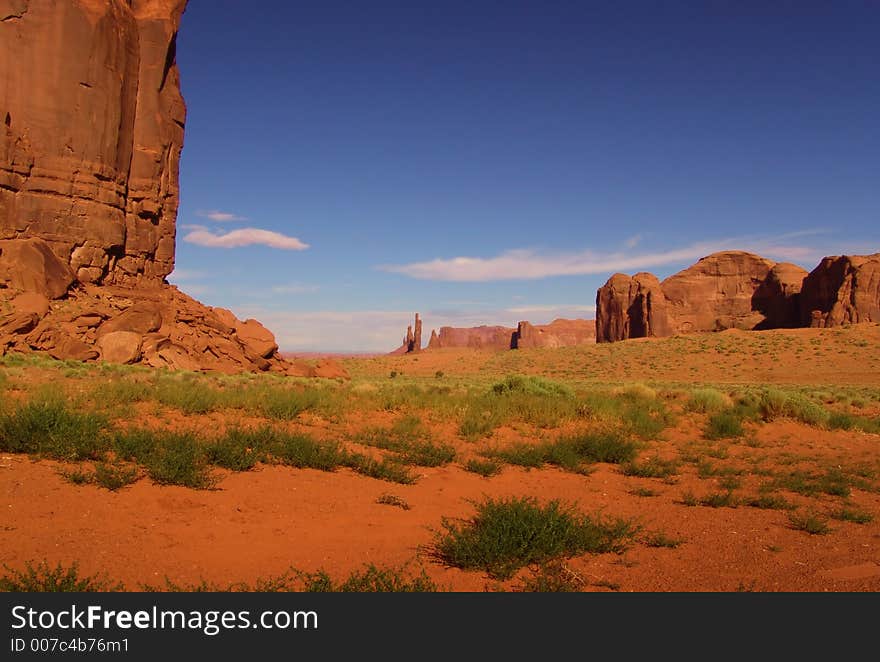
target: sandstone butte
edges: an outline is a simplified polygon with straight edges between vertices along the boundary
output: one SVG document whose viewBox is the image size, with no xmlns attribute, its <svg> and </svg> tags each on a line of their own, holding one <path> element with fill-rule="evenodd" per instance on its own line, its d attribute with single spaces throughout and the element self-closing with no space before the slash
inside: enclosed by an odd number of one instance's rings
<svg viewBox="0 0 880 662">
<path fill-rule="evenodd" d="M 282 359 L 273 334 L 255 320 L 239 320 L 228 310 L 204 306 L 165 281 L 174 267 L 176 220 L 179 196 L 179 159 L 183 144 L 186 113 L 176 62 L 177 33 L 187 0 L 3 0 L 0 4 L 0 204 L 0 353 L 43 351 L 58 359 L 99 360 L 179 369 L 224 371 L 265 370 L 300 376 L 345 376 L 345 371 L 329 359 L 316 366 Z"/>
<path fill-rule="evenodd" d="M 466 328 L 446 326 L 440 328 L 439 333 L 433 329 L 426 349 L 431 350 L 447 348 L 461 348 L 503 350 L 523 348 L 562 347 L 595 343 L 595 325 L 593 320 L 577 320 L 558 319 L 546 325 L 534 325 L 527 321 L 521 321 L 516 328 L 500 326 L 482 326 Z M 423 351 L 421 344 L 422 319 L 416 313 L 415 324 L 415 334 L 409 326 L 402 345 L 390 354 L 397 355 Z"/>
<path fill-rule="evenodd" d="M 825 257 L 811 273 L 790 263 L 777 263 L 747 252 L 727 251 L 710 255 L 661 282 L 651 273 L 615 274 L 598 290 L 596 298 L 596 341 L 611 342 L 630 338 L 661 337 L 682 333 L 716 331 L 728 329 L 757 330 L 774 328 L 831 327 L 862 322 L 880 322 L 880 255 Z"/>
</svg>

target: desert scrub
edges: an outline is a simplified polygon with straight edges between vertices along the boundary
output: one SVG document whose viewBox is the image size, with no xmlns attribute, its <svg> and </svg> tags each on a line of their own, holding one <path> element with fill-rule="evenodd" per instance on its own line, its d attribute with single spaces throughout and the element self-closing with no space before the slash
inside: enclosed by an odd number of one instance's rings
<svg viewBox="0 0 880 662">
<path fill-rule="evenodd" d="M 731 406 L 732 402 L 729 396 L 714 388 L 693 389 L 685 406 L 685 410 L 702 413 L 715 413 Z"/>
<path fill-rule="evenodd" d="M 634 526 L 626 520 L 592 518 L 577 512 L 574 506 L 566 506 L 555 500 L 543 505 L 530 496 L 495 500 L 488 499 L 476 505 L 476 514 L 466 521 L 444 518 L 442 522 L 443 531 L 437 533 L 433 549 L 435 558 L 452 567 L 484 570 L 494 579 L 507 579 L 523 566 L 586 553 L 598 553 L 622 551 L 635 532 Z"/>
<path fill-rule="evenodd" d="M 220 391 L 205 383 L 193 375 L 184 374 L 179 376 L 162 376 L 157 379 L 154 391 L 155 396 L 160 404 L 174 408 L 188 414 L 204 414 L 222 408 L 222 396 Z"/>
<path fill-rule="evenodd" d="M 830 516 L 834 519 L 841 521 L 846 521 L 858 524 L 866 524 L 871 522 L 875 517 L 866 511 L 852 507 L 848 507 L 844 506 L 831 512 Z"/>
<path fill-rule="evenodd" d="M 381 568 L 369 563 L 363 570 L 353 572 L 343 581 L 334 581 L 324 570 L 313 573 L 295 572 L 297 590 L 301 592 L 311 592 L 372 593 L 401 592 L 405 593 L 416 592 L 435 592 L 440 589 L 428 576 L 423 569 L 418 573 L 409 573 L 406 568 Z"/>
<path fill-rule="evenodd" d="M 530 468 L 539 468 L 546 464 L 554 465 L 569 471 L 583 472 L 585 464 L 600 462 L 617 464 L 631 460 L 635 456 L 638 445 L 617 431 L 593 432 L 563 437 L 556 440 L 535 444 L 524 442 L 515 443 L 503 448 L 484 451 L 485 456 L 508 464 Z"/>
<path fill-rule="evenodd" d="M 534 396 L 567 397 L 572 397 L 574 394 L 570 387 L 564 384 L 536 376 L 509 375 L 501 381 L 494 383 L 491 387 L 491 392 L 497 395 L 516 393 Z"/>
<path fill-rule="evenodd" d="M 0 578 L 0 592 L 100 592 L 123 591 L 123 585 L 111 582 L 99 575 L 81 576 L 77 564 L 66 567 L 59 564 L 53 568 L 44 560 L 35 566 L 29 562 L 23 570 L 14 570 L 4 564 L 6 574 Z"/>
<path fill-rule="evenodd" d="M 469 460 L 464 466 L 465 470 L 487 478 L 491 477 L 500 473 L 502 469 L 502 465 L 498 462 L 491 460 L 482 460 L 474 458 Z"/>
<path fill-rule="evenodd" d="M 787 393 L 778 389 L 765 389 L 760 396 L 758 406 L 761 417 L 766 421 L 771 421 L 781 417 L 790 418 L 812 426 L 823 426 L 828 422 L 829 414 L 823 407 L 799 393 Z"/>
<path fill-rule="evenodd" d="M 7 452 L 37 454 L 54 459 L 72 461 L 99 459 L 108 447 L 108 439 L 104 432 L 107 420 L 96 414 L 71 411 L 62 400 L 49 399 L 32 401 L 20 406 L 10 413 L 0 414 L 0 450 Z"/>
<path fill-rule="evenodd" d="M 231 428 L 224 435 L 209 442 L 205 447 L 206 458 L 210 464 L 234 471 L 250 471 L 258 462 L 265 461 L 266 457 L 265 452 L 274 436 L 270 430 L 258 431 L 248 431 L 235 428 Z"/>
<path fill-rule="evenodd" d="M 158 484 L 183 486 L 198 489 L 206 489 L 214 486 L 215 480 L 210 473 L 210 468 L 203 444 L 192 433 L 177 433 L 139 429 L 117 433 L 113 443 L 119 459 L 134 461 L 144 466 L 151 479 Z"/>
<path fill-rule="evenodd" d="M 709 417 L 703 434 L 706 439 L 715 440 L 741 437 L 744 433 L 743 422 L 741 417 L 735 410 L 729 409 L 714 413 Z"/>
<path fill-rule="evenodd" d="M 640 463 L 632 460 L 624 463 L 621 468 L 624 475 L 628 476 L 648 478 L 668 478 L 676 474 L 678 470 L 678 462 L 670 460 L 663 460 L 657 457 L 651 457 Z"/>
<path fill-rule="evenodd" d="M 796 530 L 804 531 L 812 535 L 823 535 L 828 534 L 831 530 L 825 518 L 816 513 L 796 513 L 789 515 L 789 526 Z"/>
<path fill-rule="evenodd" d="M 367 430 L 353 438 L 359 443 L 393 452 L 396 460 L 404 464 L 429 467 L 443 466 L 455 460 L 455 451 L 452 445 L 431 441 L 429 432 L 416 416 L 404 416 L 388 428 L 378 428 Z"/>
<path fill-rule="evenodd" d="M 93 479 L 95 484 L 111 491 L 116 491 L 136 482 L 139 478 L 139 473 L 136 466 L 131 466 L 120 463 L 99 462 L 95 464 Z"/>
<path fill-rule="evenodd" d="M 555 593 L 562 592 L 581 592 L 586 584 L 583 579 L 559 560 L 542 564 L 531 570 L 530 575 L 522 580 L 515 590 L 519 592 Z"/>
</svg>

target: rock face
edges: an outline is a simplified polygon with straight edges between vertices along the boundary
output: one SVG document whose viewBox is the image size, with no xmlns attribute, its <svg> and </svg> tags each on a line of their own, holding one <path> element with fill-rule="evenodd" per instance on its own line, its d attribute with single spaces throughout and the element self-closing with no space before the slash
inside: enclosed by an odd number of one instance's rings
<svg viewBox="0 0 880 662">
<path fill-rule="evenodd" d="M 547 325 L 533 325 L 527 321 L 521 321 L 513 337 L 513 347 L 518 349 L 537 348 L 550 348 L 574 346 L 595 343 L 596 331 L 595 322 L 591 320 L 578 320 L 557 319 Z"/>
<path fill-rule="evenodd" d="M 230 311 L 206 307 L 164 282 L 174 265 L 179 162 L 186 115 L 176 63 L 176 34 L 188 0 L 0 0 L 0 181 L 0 351 L 44 351 L 58 359 L 95 360 L 193 370 L 274 370 L 285 374 L 293 369 L 279 354 L 274 336 L 256 320 L 238 320 Z M 314 373 L 344 374 L 344 368 L 330 364 L 313 369 Z"/>
<path fill-rule="evenodd" d="M 613 275 L 597 293 L 596 341 L 601 342 L 609 342 L 632 337 L 663 336 L 671 334 L 667 311 L 667 302 L 656 277 L 648 273 L 639 273 L 632 277 L 619 273 Z"/>
<path fill-rule="evenodd" d="M 456 347 L 460 348 L 464 347 L 478 349 L 511 349 L 516 329 L 500 326 L 483 326 L 468 328 L 460 328 L 445 326 L 440 328 L 439 334 L 433 333 L 429 345 L 429 349 L 438 349 Z"/>
<path fill-rule="evenodd" d="M 643 337 L 661 337 L 679 333 L 714 331 L 736 328 L 745 330 L 810 326 L 832 326 L 863 321 L 880 321 L 880 255 L 827 257 L 808 275 L 804 269 L 789 263 L 776 263 L 751 253 L 728 251 L 711 255 L 660 283 L 652 274 L 613 275 L 597 293 L 597 342 L 604 342 Z"/>
<path fill-rule="evenodd" d="M 880 253 L 864 256 L 841 256 L 825 257 L 813 271 L 804 279 L 800 297 L 801 324 L 805 326 L 826 327 L 869 321 L 880 322 Z"/>
<path fill-rule="evenodd" d="M 81 283 L 133 284 L 148 281 L 159 282 L 173 270 L 176 210 L 178 206 L 178 163 L 184 135 L 185 112 L 175 57 L 177 31 L 187 0 L 4 0 L 0 5 L 0 122 L 0 239 L 40 238 Z"/>
</svg>

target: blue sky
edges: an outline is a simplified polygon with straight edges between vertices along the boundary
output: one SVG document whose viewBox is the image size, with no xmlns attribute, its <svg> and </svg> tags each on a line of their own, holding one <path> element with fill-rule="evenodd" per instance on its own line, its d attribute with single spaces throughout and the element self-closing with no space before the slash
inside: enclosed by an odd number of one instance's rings
<svg viewBox="0 0 880 662">
<path fill-rule="evenodd" d="M 812 268 L 823 254 L 880 252 L 880 7 L 874 2 L 564 2 L 242 2 L 238 0 L 190 0 L 177 45 L 188 116 L 182 162 L 176 270 L 169 280 L 204 302 L 264 321 L 287 351 L 381 351 L 396 348 L 414 311 L 421 312 L 427 332 L 442 325 L 545 323 L 557 317 L 592 317 L 596 290 L 613 272 L 652 271 L 662 278 L 717 250 L 736 247 Z"/>
</svg>

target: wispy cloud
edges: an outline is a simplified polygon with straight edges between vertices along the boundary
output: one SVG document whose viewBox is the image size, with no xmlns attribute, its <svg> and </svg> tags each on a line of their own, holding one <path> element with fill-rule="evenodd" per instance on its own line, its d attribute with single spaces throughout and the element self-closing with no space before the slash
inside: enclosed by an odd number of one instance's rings
<svg viewBox="0 0 880 662">
<path fill-rule="evenodd" d="M 825 253 L 813 247 L 789 243 L 794 238 L 822 233 L 816 229 L 772 237 L 737 237 L 692 243 L 683 247 L 659 251 L 635 253 L 623 252 L 606 253 L 592 250 L 570 253 L 542 253 L 529 249 L 510 250 L 494 257 L 458 257 L 399 265 L 380 265 L 379 270 L 402 274 L 417 279 L 442 281 L 477 282 L 508 280 L 532 280 L 550 277 L 598 274 L 610 274 L 619 271 L 633 271 L 694 261 L 709 254 L 724 250 L 743 250 L 758 253 L 769 258 L 809 263 Z"/>
<path fill-rule="evenodd" d="M 640 233 L 627 238 L 624 242 L 624 247 L 631 249 L 637 245 L 644 239 L 644 235 Z"/>
<path fill-rule="evenodd" d="M 196 215 L 200 217 L 209 219 L 212 221 L 221 223 L 226 222 L 238 222 L 248 220 L 246 216 L 240 216 L 233 213 L 221 211 L 222 210 L 196 210 Z"/>
<path fill-rule="evenodd" d="M 543 314 L 552 313 L 558 316 L 565 314 L 572 314 L 595 313 L 597 307 L 593 305 L 567 304 L 557 304 L 553 305 L 542 305 L 520 306 L 505 309 L 507 312 L 521 315 L 536 314 Z"/>
<path fill-rule="evenodd" d="M 313 285 L 293 283 L 291 284 L 278 285 L 271 288 L 271 291 L 276 294 L 304 294 L 317 292 L 321 288 L 317 285 Z"/>
<path fill-rule="evenodd" d="M 173 272 L 168 276 L 168 280 L 177 283 L 187 282 L 204 279 L 207 275 L 205 272 L 194 270 L 175 268 Z"/>
<path fill-rule="evenodd" d="M 183 237 L 183 241 L 211 248 L 232 248 L 253 245 L 262 245 L 285 250 L 305 250 L 310 246 L 295 237 L 287 236 L 276 232 L 257 228 L 246 228 L 238 229 L 227 232 L 214 232 L 203 226 L 188 225 L 184 228 L 191 230 Z"/>
</svg>

